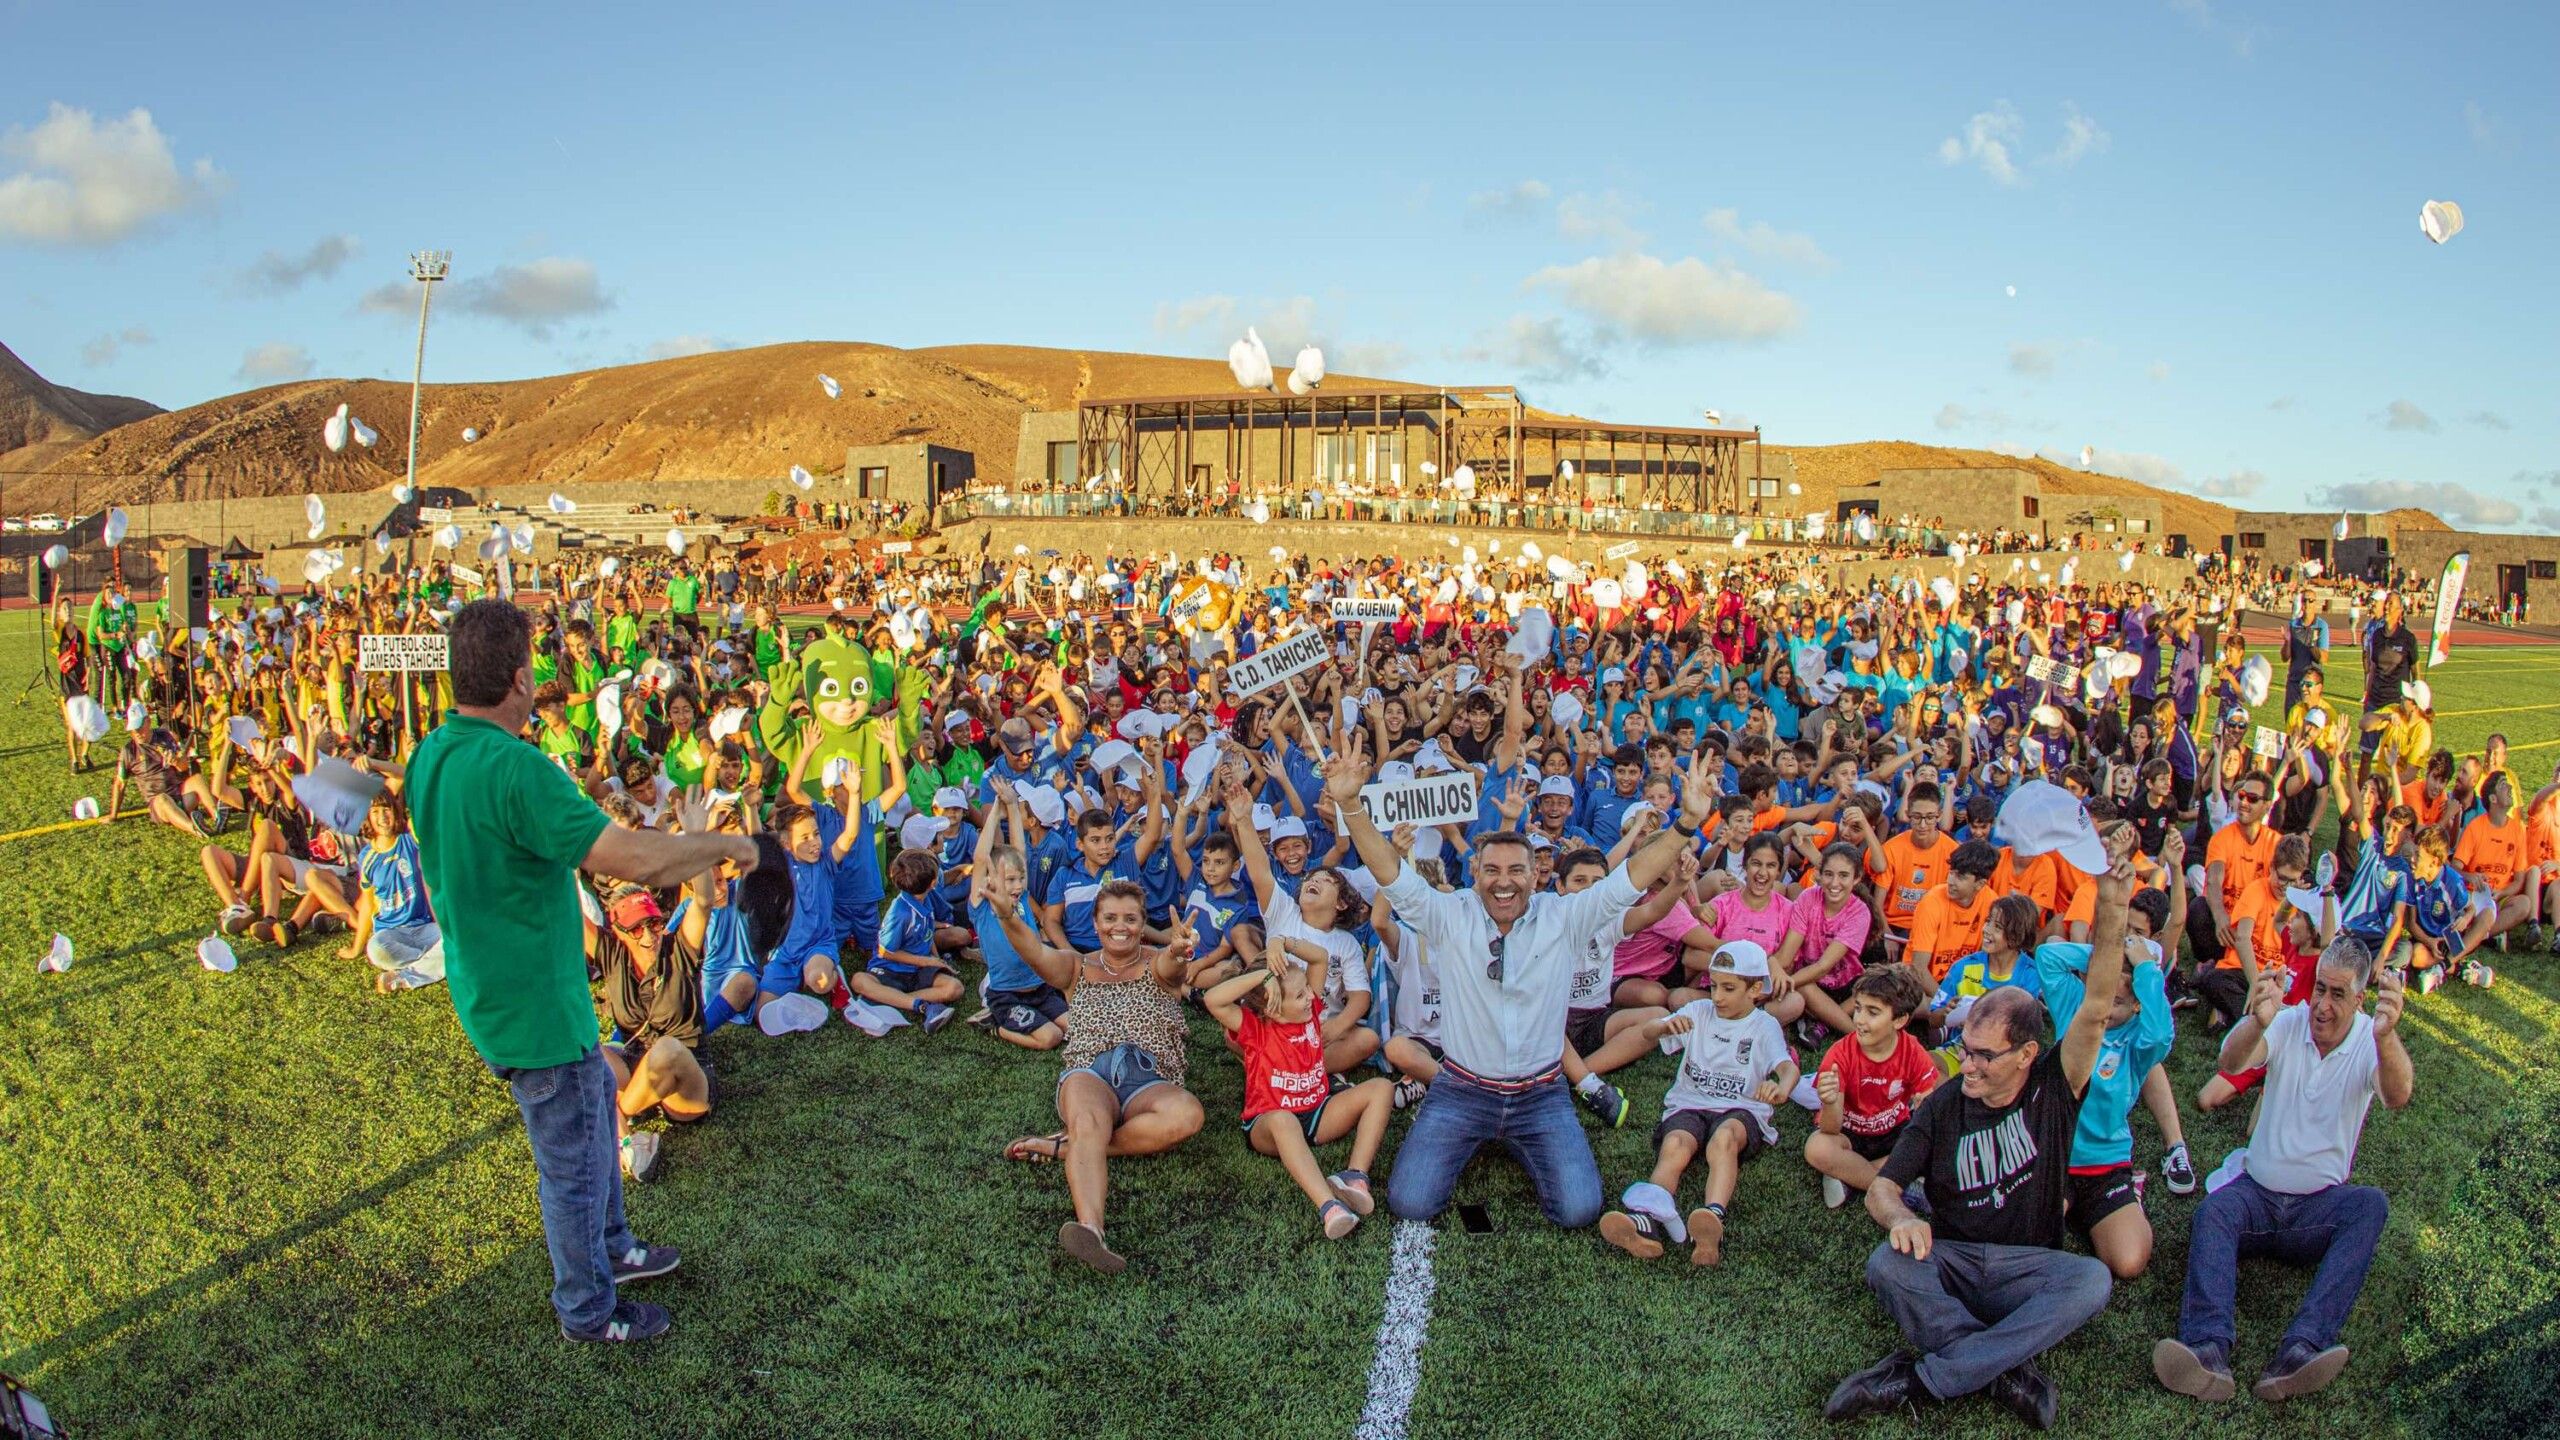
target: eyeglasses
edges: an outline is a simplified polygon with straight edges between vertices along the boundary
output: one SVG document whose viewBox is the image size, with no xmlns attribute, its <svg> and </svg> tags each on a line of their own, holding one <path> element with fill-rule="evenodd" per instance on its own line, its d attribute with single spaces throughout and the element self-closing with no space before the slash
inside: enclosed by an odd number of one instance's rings
<svg viewBox="0 0 2560 1440">
<path fill-rule="evenodd" d="M 1960 1063 L 1970 1063 L 1987 1066 L 2007 1057 L 2022 1049 L 2030 1041 L 2021 1041 L 1999 1050 L 1985 1050 L 1960 1041 L 1958 1045 Z"/>
<path fill-rule="evenodd" d="M 1490 948 L 1490 959 L 1485 972 L 1487 979 L 1498 985 L 1503 982 L 1505 971 L 1505 952 L 1507 936 L 1498 935 L 1493 938 Z"/>
</svg>

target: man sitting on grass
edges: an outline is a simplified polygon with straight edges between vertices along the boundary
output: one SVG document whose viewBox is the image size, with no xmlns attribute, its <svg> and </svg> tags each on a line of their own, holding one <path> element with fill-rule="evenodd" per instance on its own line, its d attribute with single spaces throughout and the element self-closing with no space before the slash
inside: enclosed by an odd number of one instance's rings
<svg viewBox="0 0 2560 1440">
<path fill-rule="evenodd" d="M 2314 1278 L 2274 1360 L 2252 1387 L 2256 1399 L 2273 1402 L 2315 1392 L 2335 1380 L 2350 1356 L 2338 1342 L 2388 1218 L 2388 1200 L 2379 1189 L 2346 1183 L 2371 1100 L 2397 1111 L 2410 1103 L 2414 1081 L 2411 1059 L 2396 1032 L 2406 994 L 2400 971 L 2384 972 L 2370 1018 L 2360 1005 L 2375 964 L 2373 954 L 2353 938 L 2340 938 L 2321 955 L 2308 1002 L 2285 1007 L 2283 974 L 2262 972 L 2247 1012 L 2224 1039 L 2220 1064 L 2226 1073 L 2264 1063 L 2265 1091 L 2239 1172 L 2208 1195 L 2193 1219 L 2179 1337 L 2156 1343 L 2154 1373 L 2172 1391 L 2208 1401 L 2228 1400 L 2236 1390 L 2230 1368 L 2239 1259 L 2254 1254 L 2317 1267 Z"/>
</svg>

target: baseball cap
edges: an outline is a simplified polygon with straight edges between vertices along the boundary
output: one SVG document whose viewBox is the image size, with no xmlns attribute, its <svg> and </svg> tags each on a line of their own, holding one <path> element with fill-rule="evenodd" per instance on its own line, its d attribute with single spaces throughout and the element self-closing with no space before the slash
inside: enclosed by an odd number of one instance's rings
<svg viewBox="0 0 2560 1440">
<path fill-rule="evenodd" d="M 1573 798 L 1577 792 L 1571 778 L 1559 775 L 1545 777 L 1539 784 L 1538 793 L 1539 797 L 1558 796 Z"/>
<path fill-rule="evenodd" d="M 854 768 L 850 757 L 840 755 L 827 760 L 822 772 L 822 787 L 828 790 L 832 790 L 845 783 Z"/>
<path fill-rule="evenodd" d="M 940 835 L 953 824 L 948 818 L 930 815 L 916 815 L 906 819 L 898 834 L 903 848 L 914 850 L 927 850 L 934 846 Z"/>
<path fill-rule="evenodd" d="M 1413 758 L 1412 765 L 1417 774 L 1452 770 L 1456 768 L 1442 748 L 1438 739 L 1434 738 L 1425 742 Z"/>
<path fill-rule="evenodd" d="M 1259 832 L 1271 832 L 1276 824 L 1276 817 L 1272 805 L 1257 802 L 1253 805 L 1251 817 L 1254 828 Z"/>
<path fill-rule="evenodd" d="M 2432 694 L 2430 685 L 2426 681 L 2413 679 L 2404 684 L 2404 698 L 2416 704 L 2421 711 L 2432 711 Z"/>
<path fill-rule="evenodd" d="M 1722 943 L 1711 956 L 1709 967 L 1710 973 L 1719 972 L 1763 980 L 1765 989 L 1771 973 L 1768 954 L 1760 944 L 1746 940 L 1735 940 Z"/>
<path fill-rule="evenodd" d="M 1034 820 L 1046 827 L 1054 827 L 1064 822 L 1066 815 L 1064 800 L 1057 790 L 1047 785 L 1025 785 L 1020 788 L 1023 804 Z"/>
<path fill-rule="evenodd" d="M 932 809 L 968 809 L 970 803 L 966 792 L 959 786 L 942 786 L 933 793 Z"/>
<path fill-rule="evenodd" d="M 1409 761 L 1388 761 L 1379 767 L 1376 778 L 1379 783 L 1398 783 L 1415 778 L 1415 766 Z"/>
<path fill-rule="evenodd" d="M 1275 844 L 1289 838 L 1310 839 L 1304 821 L 1293 815 L 1276 818 L 1270 826 L 1269 842 Z"/>
<path fill-rule="evenodd" d="M 1612 665 L 1603 668 L 1600 672 L 1598 678 L 1598 683 L 1603 685 L 1616 682 L 1621 682 L 1627 679 L 1625 669 L 1621 666 Z"/>
<path fill-rule="evenodd" d="M 1554 842 L 1548 836 L 1532 831 L 1528 837 L 1528 843 L 1533 851 L 1542 850 L 1551 850 L 1555 848 Z"/>
<path fill-rule="evenodd" d="M 1116 732 L 1122 739 L 1130 741 L 1160 737 L 1172 731 L 1180 722 L 1178 718 L 1149 709 L 1137 709 L 1125 714 L 1116 726 Z"/>
<path fill-rule="evenodd" d="M 2023 859 L 2054 853 L 2085 875 L 2104 874 L 2108 858 L 2083 801 L 2063 787 L 2041 780 L 2028 780 L 2016 788 L 2003 802 L 1994 825 L 1994 839 L 2010 846 L 2016 856 Z"/>
<path fill-rule="evenodd" d="M 1028 723 L 1018 717 L 1005 720 L 999 731 L 999 742 L 1003 750 L 1009 753 L 1032 749 L 1035 741 Z"/>
<path fill-rule="evenodd" d="M 1098 773 L 1106 775 L 1137 756 L 1136 748 L 1125 741 L 1115 739 L 1103 742 L 1094 749 L 1088 759 L 1088 764 Z"/>
<path fill-rule="evenodd" d="M 955 709 L 944 716 L 941 727 L 947 733 L 958 730 L 965 730 L 971 722 L 971 716 L 967 711 Z"/>
</svg>

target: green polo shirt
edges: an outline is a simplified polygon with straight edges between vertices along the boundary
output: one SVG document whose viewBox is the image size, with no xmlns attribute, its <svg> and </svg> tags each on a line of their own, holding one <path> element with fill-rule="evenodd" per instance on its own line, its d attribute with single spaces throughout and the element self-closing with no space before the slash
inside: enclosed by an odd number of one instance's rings
<svg viewBox="0 0 2560 1440">
<path fill-rule="evenodd" d="M 669 608 L 673 614 L 684 616 L 697 616 L 702 583 L 698 577 L 683 575 L 670 579 L 667 587 Z"/>
<path fill-rule="evenodd" d="M 406 792 L 426 883 L 442 930 L 449 989 L 461 1027 L 488 1064 L 509 1069 L 541 1068 L 575 1062 L 598 1043 L 598 1020 L 587 977 L 576 868 L 608 822 L 601 810 L 536 747 L 483 720 L 454 713 L 422 742 L 410 762 Z"/>
</svg>

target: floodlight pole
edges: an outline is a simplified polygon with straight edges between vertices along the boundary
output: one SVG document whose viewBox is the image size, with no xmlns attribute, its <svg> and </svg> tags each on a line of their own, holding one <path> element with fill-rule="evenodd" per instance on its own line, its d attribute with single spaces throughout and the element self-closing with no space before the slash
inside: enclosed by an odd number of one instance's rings
<svg viewBox="0 0 2560 1440">
<path fill-rule="evenodd" d="M 450 251 L 422 251 L 413 253 L 410 259 L 412 277 L 421 284 L 421 304 L 417 344 L 413 369 L 413 382 L 407 453 L 407 488 L 413 503 L 416 496 L 416 479 L 423 357 L 433 285 L 446 279 L 450 268 Z"/>
</svg>

